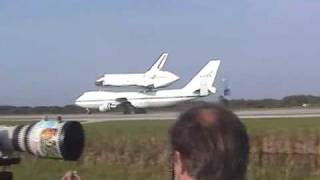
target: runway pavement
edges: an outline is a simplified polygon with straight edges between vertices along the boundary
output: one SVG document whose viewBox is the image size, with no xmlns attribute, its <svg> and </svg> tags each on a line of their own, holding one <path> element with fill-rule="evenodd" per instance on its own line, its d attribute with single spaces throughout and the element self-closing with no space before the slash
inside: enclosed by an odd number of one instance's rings
<svg viewBox="0 0 320 180">
<path fill-rule="evenodd" d="M 94 114 L 90 115 L 84 114 L 62 115 L 64 120 L 74 120 L 79 121 L 83 123 L 92 123 L 112 121 L 121 121 L 144 120 L 173 120 L 177 118 L 178 114 L 177 112 L 152 112 L 147 114 L 136 114 L 126 115 L 119 113 L 114 113 Z M 255 118 L 296 118 L 315 117 L 319 117 L 320 121 L 320 109 L 304 109 L 300 108 L 298 109 L 279 109 L 247 110 L 243 110 L 234 112 L 242 119 Z M 0 121 L 35 121 L 43 119 L 43 115 L 7 115 L 5 116 L 0 116 Z M 55 118 L 59 115 L 49 115 L 49 118 Z"/>
</svg>

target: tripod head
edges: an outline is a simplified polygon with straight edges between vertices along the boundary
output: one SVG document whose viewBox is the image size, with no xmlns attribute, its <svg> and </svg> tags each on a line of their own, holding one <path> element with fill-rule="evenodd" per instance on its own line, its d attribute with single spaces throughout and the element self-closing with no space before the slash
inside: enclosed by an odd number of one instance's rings
<svg viewBox="0 0 320 180">
<path fill-rule="evenodd" d="M 11 165 L 18 164 L 20 163 L 21 159 L 20 157 L 12 157 L 4 155 L 1 155 L 0 160 L 0 166 L 2 170 L 0 172 L 0 179 L 3 180 L 13 180 L 13 173 L 9 171 L 6 170 L 7 167 Z"/>
</svg>

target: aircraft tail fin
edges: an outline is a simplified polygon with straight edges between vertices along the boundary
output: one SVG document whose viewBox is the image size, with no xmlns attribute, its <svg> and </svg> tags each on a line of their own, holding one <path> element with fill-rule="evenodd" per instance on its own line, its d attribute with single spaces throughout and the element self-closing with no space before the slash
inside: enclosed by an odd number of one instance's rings
<svg viewBox="0 0 320 180">
<path fill-rule="evenodd" d="M 156 72 L 161 70 L 166 62 L 168 55 L 168 53 L 162 53 L 161 55 L 157 60 L 151 67 L 147 72 L 149 73 L 152 72 Z"/>
<path fill-rule="evenodd" d="M 212 86 L 216 77 L 220 64 L 220 60 L 211 60 L 207 65 L 203 67 L 197 75 L 193 77 L 193 78 L 183 89 L 187 91 L 193 92 L 197 92 L 198 93 L 202 96 L 207 96 L 211 91 L 211 93 L 215 93 L 216 92 L 216 88 Z"/>
</svg>

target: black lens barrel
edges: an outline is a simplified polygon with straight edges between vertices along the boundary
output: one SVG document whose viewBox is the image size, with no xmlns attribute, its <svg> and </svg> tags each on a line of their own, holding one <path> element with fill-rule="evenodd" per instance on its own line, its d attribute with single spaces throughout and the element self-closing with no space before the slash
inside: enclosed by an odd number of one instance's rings
<svg viewBox="0 0 320 180">
<path fill-rule="evenodd" d="M 60 150 L 62 154 L 63 159 L 69 161 L 74 161 L 79 159 L 83 151 L 84 147 L 84 141 L 85 137 L 84 135 L 84 131 L 81 124 L 78 122 L 74 121 L 70 121 L 65 123 L 61 132 L 60 141 L 59 139 L 60 145 Z"/>
</svg>

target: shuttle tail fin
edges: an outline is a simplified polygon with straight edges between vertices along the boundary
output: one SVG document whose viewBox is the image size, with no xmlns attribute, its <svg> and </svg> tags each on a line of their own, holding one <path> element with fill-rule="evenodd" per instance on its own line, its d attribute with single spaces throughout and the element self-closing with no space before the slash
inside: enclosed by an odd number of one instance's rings
<svg viewBox="0 0 320 180">
<path fill-rule="evenodd" d="M 158 59 L 147 72 L 148 73 L 155 73 L 161 70 L 166 62 L 168 55 L 168 53 L 162 53 L 160 57 Z"/>
<path fill-rule="evenodd" d="M 209 95 L 210 91 L 211 93 L 215 93 L 216 92 L 216 88 L 212 86 L 216 77 L 220 64 L 220 60 L 211 60 L 207 65 L 203 67 L 197 75 L 193 77 L 193 78 L 183 89 L 186 91 L 192 92 L 196 92 L 200 94 L 201 96 L 205 96 Z"/>
</svg>

